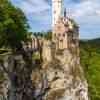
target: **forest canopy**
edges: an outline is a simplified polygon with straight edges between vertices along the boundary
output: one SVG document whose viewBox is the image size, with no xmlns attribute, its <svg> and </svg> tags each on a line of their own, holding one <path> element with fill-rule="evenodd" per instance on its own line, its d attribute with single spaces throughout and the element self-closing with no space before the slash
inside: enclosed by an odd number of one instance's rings
<svg viewBox="0 0 100 100">
<path fill-rule="evenodd" d="M 0 0 L 0 47 L 5 46 L 5 47 L 9 47 L 14 49 L 15 48 L 20 48 L 21 46 L 21 41 L 25 41 L 27 36 L 27 31 L 28 27 L 27 20 L 23 12 L 18 8 L 17 8 L 11 4 L 12 3 L 7 0 Z"/>
</svg>

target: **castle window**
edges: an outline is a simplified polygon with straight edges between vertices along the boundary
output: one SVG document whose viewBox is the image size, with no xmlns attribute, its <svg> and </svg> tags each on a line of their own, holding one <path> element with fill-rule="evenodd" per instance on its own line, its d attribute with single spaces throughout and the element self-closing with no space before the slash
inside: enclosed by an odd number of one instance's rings
<svg viewBox="0 0 100 100">
<path fill-rule="evenodd" d="M 54 11 L 54 15 L 56 12 L 57 11 Z"/>
<path fill-rule="evenodd" d="M 63 32 L 63 37 L 65 37 L 65 34 Z"/>
<path fill-rule="evenodd" d="M 60 37 L 61 35 L 59 32 L 58 36 Z"/>
<path fill-rule="evenodd" d="M 61 39 L 60 42 L 63 42 L 63 39 Z"/>
</svg>

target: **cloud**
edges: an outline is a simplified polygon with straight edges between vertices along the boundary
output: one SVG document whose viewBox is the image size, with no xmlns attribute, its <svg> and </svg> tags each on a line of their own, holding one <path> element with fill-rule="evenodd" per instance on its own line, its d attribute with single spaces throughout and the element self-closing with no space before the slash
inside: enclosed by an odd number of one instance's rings
<svg viewBox="0 0 100 100">
<path fill-rule="evenodd" d="M 72 10 L 70 11 L 72 16 L 77 17 L 90 16 L 94 15 L 97 10 L 100 9 L 100 1 L 98 0 L 79 0 L 81 1 L 75 4 L 76 3 L 69 3 L 69 6 L 67 2 L 65 5 L 65 7 L 69 8 Z M 78 0 L 74 0 L 74 2 L 76 1 L 80 1 Z"/>
<path fill-rule="evenodd" d="M 66 2 L 69 1 L 69 5 L 67 2 L 65 5 L 65 6 L 68 10 L 70 7 L 70 14 L 76 21 L 77 22 L 79 23 L 80 29 L 80 34 L 81 32 L 80 37 L 83 38 L 93 38 L 100 37 L 100 0 L 77 0 L 77 3 L 75 2 L 76 0 L 72 3 L 70 2 L 72 1 L 66 0 Z"/>
<path fill-rule="evenodd" d="M 24 12 L 28 14 L 35 13 L 39 13 L 50 9 L 50 5 L 43 0 L 38 0 L 40 1 L 36 0 L 22 0 L 22 2 L 20 4 L 21 9 L 25 11 Z"/>
<path fill-rule="evenodd" d="M 49 29 L 50 28 L 51 20 L 50 22 L 51 18 L 51 10 L 50 1 L 48 0 L 19 0 L 21 1 L 17 0 L 12 0 L 13 4 L 14 4 L 22 9 L 26 16 L 27 16 L 28 22 L 30 25 L 32 29 L 31 30 L 37 31 L 46 30 L 44 29 Z"/>
<path fill-rule="evenodd" d="M 100 16 L 100 10 L 96 10 L 95 13 L 96 15 Z"/>
<path fill-rule="evenodd" d="M 67 7 L 65 8 L 70 9 L 70 14 L 78 23 L 80 27 L 80 31 L 81 35 L 80 36 L 81 38 L 85 38 L 100 37 L 100 34 L 96 34 L 96 33 L 100 33 L 100 0 L 64 0 L 64 7 Z M 33 31 L 38 31 L 45 30 L 51 28 L 51 1 L 53 0 L 11 0 L 13 3 L 14 4 L 22 9 L 26 15 L 28 19 L 28 21 Z M 92 34 L 93 33 L 95 34 Z"/>
</svg>

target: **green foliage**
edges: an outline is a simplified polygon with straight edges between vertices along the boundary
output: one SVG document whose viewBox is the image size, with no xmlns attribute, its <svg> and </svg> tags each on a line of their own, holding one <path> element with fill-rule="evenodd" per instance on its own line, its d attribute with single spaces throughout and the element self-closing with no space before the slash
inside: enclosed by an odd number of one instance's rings
<svg viewBox="0 0 100 100">
<path fill-rule="evenodd" d="M 85 74 L 86 77 L 88 82 L 89 88 L 89 92 L 90 100 L 100 100 L 100 39 L 94 39 L 96 40 L 83 41 L 85 42 L 81 41 L 80 44 L 80 49 L 81 63 L 83 67 Z"/>
<path fill-rule="evenodd" d="M 52 32 L 50 30 L 46 32 L 35 32 L 33 33 L 36 37 L 41 36 L 39 37 L 44 37 L 45 39 L 50 40 L 52 39 Z"/>
<path fill-rule="evenodd" d="M 38 59 L 39 61 L 40 57 L 40 53 L 37 51 L 38 52 L 33 52 L 32 57 L 33 61 L 34 60 Z"/>
<path fill-rule="evenodd" d="M 42 37 L 44 36 L 44 32 L 34 32 L 33 35 L 37 37 L 39 36 Z"/>
<path fill-rule="evenodd" d="M 16 48 L 20 48 L 21 46 L 21 41 L 25 41 L 27 36 L 27 30 L 28 26 L 26 22 L 27 21 L 25 17 L 23 12 L 18 8 L 14 7 L 9 1 L 5 0 L 0 0 L 0 47 L 4 46 L 14 48 L 12 49 Z"/>
<path fill-rule="evenodd" d="M 52 38 L 52 33 L 53 32 L 49 31 L 45 33 L 44 36 L 47 40 L 51 40 Z"/>
</svg>

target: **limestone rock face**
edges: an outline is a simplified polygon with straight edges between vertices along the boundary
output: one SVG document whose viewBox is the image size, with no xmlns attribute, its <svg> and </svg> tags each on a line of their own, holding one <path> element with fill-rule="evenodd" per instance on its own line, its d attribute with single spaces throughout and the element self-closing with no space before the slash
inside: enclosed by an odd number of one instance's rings
<svg viewBox="0 0 100 100">
<path fill-rule="evenodd" d="M 7 79 L 3 81 L 2 86 L 2 91 L 3 89 L 2 96 L 4 96 L 4 99 L 1 100 L 26 100 L 30 99 L 28 100 L 33 100 L 34 95 L 33 92 L 34 91 L 31 79 L 30 77 L 31 73 L 32 66 L 29 65 L 31 64 L 26 63 L 24 59 L 23 60 L 23 56 L 19 54 L 20 55 L 8 54 L 5 55 L 3 55 L 0 59 L 3 62 L 0 62 L 0 66 L 1 64 L 0 69 L 1 67 L 6 74 Z M 1 91 L 1 86 L 0 89 Z M 5 71 L 4 69 L 5 67 Z M 0 96 L 1 98 L 1 94 Z"/>
<path fill-rule="evenodd" d="M 0 80 L 0 100 L 7 99 L 8 88 L 9 84 L 8 86 L 9 83 L 9 80 L 7 79 L 3 80 Z"/>
<path fill-rule="evenodd" d="M 51 47 L 50 49 L 51 45 L 51 42 L 48 40 L 44 40 L 43 45 L 43 49 L 42 56 L 44 61 L 49 62 L 52 60 L 51 51 Z"/>
<path fill-rule="evenodd" d="M 50 55 L 49 53 L 48 57 L 46 54 L 46 57 L 51 58 L 51 55 L 53 55 L 51 60 L 50 61 L 46 60 L 44 60 L 43 65 L 43 67 L 42 67 L 45 72 L 47 79 L 47 85 L 48 89 L 43 97 L 43 100 L 88 100 L 88 87 L 87 82 L 84 77 L 83 71 L 81 67 L 79 62 L 79 58 L 77 54 L 73 54 L 73 52 L 72 52 L 68 49 L 62 50 L 61 52 L 60 50 L 56 51 L 56 49 L 52 48 L 52 45 L 51 48 L 51 53 L 54 53 Z M 49 50 L 48 52 L 50 53 Z M 45 66 L 47 67 L 44 67 Z"/>
</svg>

